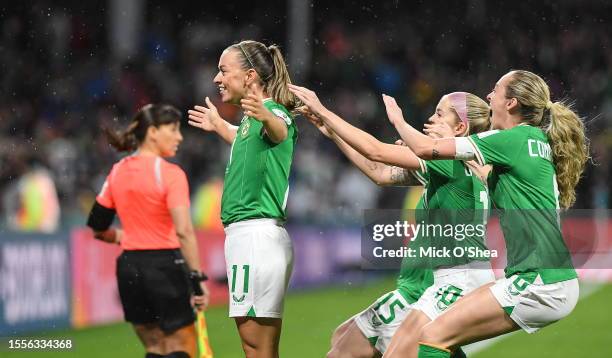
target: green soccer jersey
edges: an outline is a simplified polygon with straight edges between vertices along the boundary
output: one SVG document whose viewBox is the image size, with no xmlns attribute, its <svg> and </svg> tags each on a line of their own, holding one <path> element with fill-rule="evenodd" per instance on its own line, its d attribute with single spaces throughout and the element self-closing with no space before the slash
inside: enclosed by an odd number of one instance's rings
<svg viewBox="0 0 612 358">
<path fill-rule="evenodd" d="M 426 268 L 416 268 L 410 264 L 410 258 L 403 258 L 399 275 L 396 282 L 397 284 L 397 289 L 404 298 L 411 304 L 416 303 L 426 289 L 433 284 L 433 270 Z M 417 211 L 424 209 L 424 199 L 422 196 L 416 207 Z"/>
<path fill-rule="evenodd" d="M 442 161 L 420 161 L 421 169 L 413 172 L 414 176 L 425 186 L 423 194 L 416 208 L 416 222 L 438 223 L 443 225 L 450 224 L 459 226 L 463 224 L 485 224 L 483 216 L 490 205 L 486 186 L 462 161 L 454 160 L 444 160 Z M 417 261 L 407 257 L 403 262 L 397 282 L 400 293 L 411 303 L 419 298 L 425 289 L 433 283 L 433 270 L 411 261 Z M 486 249 L 483 235 L 466 235 L 462 241 L 456 241 L 452 238 L 447 238 L 446 244 L 440 244 L 452 248 L 458 243 L 463 247 L 476 247 L 482 250 Z M 452 266 L 464 264 L 474 260 L 489 260 L 482 257 L 470 257 L 466 255 L 460 258 L 454 257 L 429 262 L 428 266 Z M 414 247 L 432 244 L 426 240 L 432 238 L 417 237 Z"/>
<path fill-rule="evenodd" d="M 288 132 L 287 138 L 280 143 L 274 143 L 267 137 L 262 123 L 252 117 L 243 117 L 232 145 L 230 158 L 226 168 L 221 207 L 221 218 L 224 225 L 249 219 L 264 218 L 273 218 L 286 221 L 286 205 L 289 188 L 288 182 L 298 131 L 291 115 L 285 107 L 268 98 L 264 100 L 264 106 L 287 124 Z"/>
<path fill-rule="evenodd" d="M 572 279 L 577 277 L 560 230 L 557 211 L 559 207 L 558 192 L 555 169 L 552 159 L 552 151 L 546 135 L 541 129 L 526 125 L 521 125 L 505 130 L 493 130 L 471 136 L 468 140 L 474 147 L 477 160 L 482 164 L 491 164 L 493 169 L 489 179 L 489 185 L 492 201 L 501 212 L 500 222 L 506 243 L 508 263 L 505 272 L 507 277 L 519 273 L 537 272 L 545 283 L 552 283 Z"/>
</svg>

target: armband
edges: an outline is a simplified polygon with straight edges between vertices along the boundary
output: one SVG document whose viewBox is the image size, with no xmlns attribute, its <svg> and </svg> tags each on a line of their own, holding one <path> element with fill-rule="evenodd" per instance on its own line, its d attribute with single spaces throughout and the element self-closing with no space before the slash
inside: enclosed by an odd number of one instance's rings
<svg viewBox="0 0 612 358">
<path fill-rule="evenodd" d="M 110 209 L 105 207 L 101 205 L 96 201 L 93 206 L 90 212 L 87 222 L 87 226 L 91 228 L 95 231 L 104 231 L 108 229 L 111 225 L 114 219 L 116 212 L 114 209 Z"/>
</svg>

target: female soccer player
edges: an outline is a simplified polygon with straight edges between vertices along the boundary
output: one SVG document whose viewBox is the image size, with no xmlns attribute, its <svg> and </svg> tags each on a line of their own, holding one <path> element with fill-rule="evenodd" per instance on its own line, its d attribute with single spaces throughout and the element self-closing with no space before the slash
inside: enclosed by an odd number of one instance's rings
<svg viewBox="0 0 612 358">
<path fill-rule="evenodd" d="M 136 114 L 127 130 L 118 133 L 106 131 L 110 144 L 119 151 L 137 151 L 113 166 L 98 196 L 89 216 L 88 225 L 92 228 L 97 239 L 121 245 L 123 252 L 117 259 L 117 271 L 118 287 L 126 321 L 130 322 L 145 348 L 147 358 L 162 357 L 186 358 L 195 356 L 196 341 L 193 306 L 202 310 L 208 303 L 208 293 L 203 282 L 205 275 L 201 272 L 196 240 L 189 213 L 189 191 L 186 175 L 180 167 L 163 159 L 174 156 L 182 139 L 180 128 L 181 113 L 171 105 L 145 105 Z M 122 224 L 122 229 L 110 227 L 116 212 Z M 205 295 L 192 297 L 194 284 L 199 284 Z"/>
<path fill-rule="evenodd" d="M 423 328 L 420 339 L 419 357 L 448 357 L 452 348 L 520 329 L 532 333 L 567 316 L 574 308 L 578 299 L 579 288 L 576 274 L 559 228 L 557 209 L 570 207 L 575 200 L 575 188 L 588 158 L 588 148 L 583 125 L 577 114 L 562 102 L 551 102 L 549 87 L 542 78 L 532 72 L 517 70 L 505 74 L 497 83 L 488 97 L 492 110 L 492 130 L 465 138 L 432 139 L 423 135 L 403 121 L 402 112 L 391 97 L 384 98 L 390 121 L 394 124 L 404 141 L 423 159 L 475 159 L 481 164 L 489 164 L 493 166 L 490 182 L 493 203 L 502 211 L 501 224 L 507 247 L 508 264 L 505 270 L 505 277 L 472 292 L 435 320 Z"/>
<path fill-rule="evenodd" d="M 256 41 L 243 41 L 226 48 L 219 59 L 219 72 L 213 80 L 219 89 L 223 102 L 241 106 L 245 114 L 239 126 L 233 126 L 221 118 L 212 102 L 206 97 L 206 106 L 197 106 L 189 112 L 190 124 L 207 131 L 214 131 L 228 143 L 232 144 L 230 157 L 226 170 L 223 194 L 221 219 L 226 228 L 225 254 L 230 294 L 230 305 L 229 316 L 235 318 L 244 351 L 247 357 L 277 357 L 281 330 L 284 299 L 293 264 L 293 248 L 290 238 L 282 225 L 286 218 L 285 209 L 289 190 L 288 179 L 298 131 L 291 114 L 298 102 L 286 87 L 290 82 L 288 71 L 279 48 L 273 45 L 268 47 Z"/>
<path fill-rule="evenodd" d="M 474 260 L 458 260 L 461 262 L 448 262 L 442 268 L 438 262 L 432 276 L 431 271 L 409 264 L 410 259 L 404 259 L 398 282 L 398 289 L 384 295 L 367 309 L 344 323 L 336 330 L 332 339 L 332 349 L 327 356 L 374 357 L 394 347 L 390 340 L 398 329 L 410 333 L 411 340 L 400 342 L 404 345 L 411 345 L 416 354 L 420 328 L 443 312 L 460 297 L 474 289 L 495 279 L 486 258 Z M 485 209 L 488 202 L 485 183 L 460 161 L 426 162 L 418 159 L 409 148 L 381 143 L 368 134 L 350 125 L 322 106 L 312 91 L 295 86 L 290 87 L 308 108 L 307 116 L 326 135 L 332 138 L 351 161 L 378 184 L 409 185 L 411 175 L 416 178 L 427 188 L 417 208 L 432 212 L 442 209 L 452 209 L 458 212 L 466 211 L 473 216 L 476 208 Z M 425 130 L 429 133 L 431 128 L 445 126 L 449 129 L 448 136 L 461 136 L 489 129 L 489 108 L 483 100 L 474 95 L 464 92 L 455 92 L 442 97 Z M 475 235 L 466 239 L 466 246 L 484 247 L 483 237 Z"/>
</svg>

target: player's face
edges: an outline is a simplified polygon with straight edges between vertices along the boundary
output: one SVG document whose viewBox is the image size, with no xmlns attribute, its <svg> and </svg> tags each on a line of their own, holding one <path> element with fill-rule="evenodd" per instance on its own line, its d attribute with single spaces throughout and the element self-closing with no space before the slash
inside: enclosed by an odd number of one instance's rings
<svg viewBox="0 0 612 358">
<path fill-rule="evenodd" d="M 175 123 L 164 124 L 157 127 L 151 127 L 150 134 L 154 143 L 156 144 L 158 151 L 162 157 L 171 157 L 175 156 L 179 146 L 183 139 L 180 130 L 180 121 Z"/>
<path fill-rule="evenodd" d="M 428 122 L 432 124 L 446 123 L 455 131 L 455 135 L 458 135 L 466 129 L 460 124 L 460 120 L 451 105 L 451 101 L 449 100 L 447 96 L 443 96 L 440 100 L 438 104 L 434 113 L 429 117 Z M 431 136 L 431 132 L 429 135 Z"/>
<path fill-rule="evenodd" d="M 241 68 L 237 51 L 231 50 L 225 50 L 221 55 L 218 66 L 219 70 L 218 74 L 214 77 L 214 82 L 217 86 L 223 102 L 238 105 L 240 104 L 240 100 L 244 97 L 246 93 L 247 71 Z"/>
<path fill-rule="evenodd" d="M 502 77 L 495 85 L 492 91 L 487 96 L 487 100 L 489 101 L 491 110 L 491 129 L 502 129 L 508 115 L 508 99 L 506 96 L 506 89 L 511 77 L 511 72 Z"/>
</svg>

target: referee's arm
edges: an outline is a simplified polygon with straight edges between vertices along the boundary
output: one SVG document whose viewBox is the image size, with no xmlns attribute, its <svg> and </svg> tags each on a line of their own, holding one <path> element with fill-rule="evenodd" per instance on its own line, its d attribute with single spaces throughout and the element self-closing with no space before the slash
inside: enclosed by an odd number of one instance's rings
<svg viewBox="0 0 612 358">
<path fill-rule="evenodd" d="M 94 236 L 96 239 L 110 243 L 114 243 L 119 244 L 121 240 L 122 232 L 120 229 L 112 228 L 111 226 L 116 213 L 114 209 L 107 208 L 103 206 L 96 201 L 93 206 L 88 217 L 87 226 L 91 228 L 94 232 Z"/>
<path fill-rule="evenodd" d="M 177 236 L 180 242 L 181 247 L 181 251 L 185 259 L 190 270 L 195 271 L 200 271 L 201 269 L 196 238 L 191 219 L 189 209 L 187 206 L 178 206 L 169 210 L 175 227 Z"/>
</svg>

